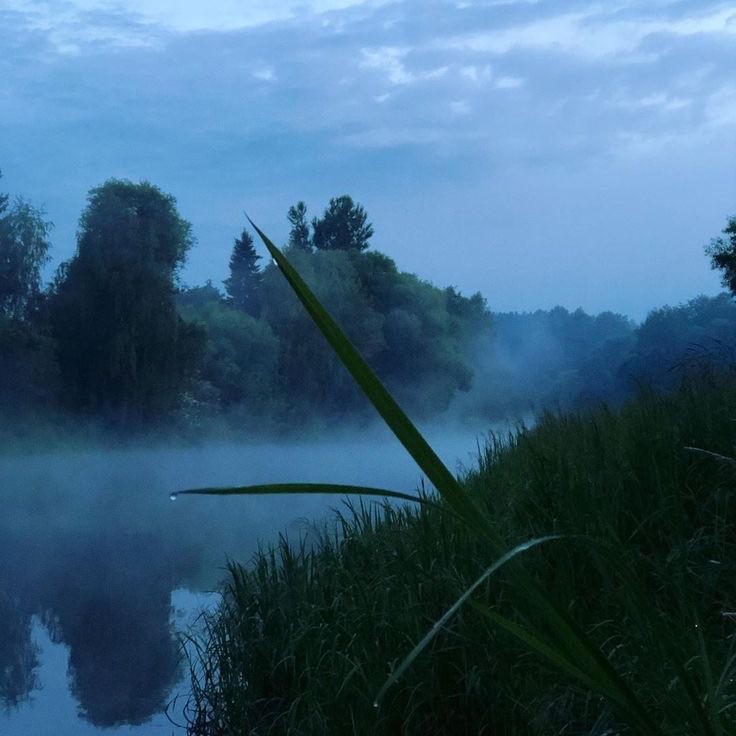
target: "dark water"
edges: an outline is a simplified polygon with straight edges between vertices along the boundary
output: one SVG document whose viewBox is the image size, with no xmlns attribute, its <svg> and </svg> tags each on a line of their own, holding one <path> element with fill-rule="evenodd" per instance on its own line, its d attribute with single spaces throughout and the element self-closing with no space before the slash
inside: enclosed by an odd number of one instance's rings
<svg viewBox="0 0 736 736">
<path fill-rule="evenodd" d="M 396 441 L 384 434 L 374 433 L 358 439 L 302 443 L 57 454 L 0 458 L 0 734 L 7 736 L 111 734 L 184 734 L 184 727 L 171 722 L 164 712 L 168 703 L 170 717 L 181 725 L 187 685 L 179 635 L 196 627 L 197 612 L 217 604 L 216 588 L 228 557 L 246 562 L 261 542 L 272 540 L 282 531 L 295 539 L 342 502 L 335 496 L 292 496 L 241 498 L 168 498 L 172 491 L 193 486 L 295 481 L 367 484 L 413 492 L 420 482 L 420 472 Z M 439 453 L 452 469 L 472 461 L 477 433 L 439 430 L 429 433 Z"/>
</svg>

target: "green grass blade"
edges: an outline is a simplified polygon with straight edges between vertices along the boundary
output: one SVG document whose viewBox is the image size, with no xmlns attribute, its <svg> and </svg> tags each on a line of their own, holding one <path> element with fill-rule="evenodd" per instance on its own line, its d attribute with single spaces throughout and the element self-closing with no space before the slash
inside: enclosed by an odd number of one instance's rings
<svg viewBox="0 0 736 736">
<path fill-rule="evenodd" d="M 375 703 L 377 707 L 388 690 L 406 671 L 431 641 L 478 588 L 492 575 L 507 563 L 522 553 L 540 544 L 560 538 L 557 534 L 529 540 L 516 546 L 498 559 L 483 572 L 463 593 L 455 602 L 433 625 L 427 633 L 390 675 L 375 698 Z"/>
<path fill-rule="evenodd" d="M 488 538 L 494 536 L 482 510 L 471 498 L 444 464 L 352 344 L 349 339 L 312 292 L 278 247 L 248 218 L 275 262 L 305 308 L 332 348 L 383 419 L 446 502 L 468 525 Z"/>
<path fill-rule="evenodd" d="M 476 503 L 450 472 L 396 402 L 284 255 L 249 218 L 252 225 L 297 296 L 334 351 L 385 422 L 426 475 L 450 509 L 458 515 L 465 524 L 488 542 L 489 552 L 498 554 L 502 548 L 500 538 L 483 509 Z M 529 574 L 519 567 L 513 581 L 517 588 L 525 593 L 528 601 L 538 606 L 545 616 L 550 629 L 560 640 L 560 644 L 571 656 L 579 670 L 587 672 L 592 687 L 635 716 L 635 721 L 645 727 L 643 732 L 660 735 L 659 730 L 638 698 L 596 645 L 552 599 Z"/>
<path fill-rule="evenodd" d="M 530 649 L 549 661 L 567 674 L 576 679 L 590 689 L 600 689 L 590 677 L 580 669 L 558 648 L 543 641 L 541 635 L 533 633 L 510 619 L 498 613 L 485 604 L 475 601 L 471 601 L 471 605 L 498 627 L 503 629 L 518 639 Z M 617 697 L 612 692 L 609 696 Z"/>
<path fill-rule="evenodd" d="M 560 647 L 544 642 L 540 635 L 536 635 L 486 606 L 473 600 L 472 605 L 487 617 L 490 621 L 522 641 L 528 648 L 549 661 L 565 673 L 590 689 L 606 697 L 630 724 L 638 724 L 641 733 L 647 733 L 653 736 L 663 736 L 662 732 L 633 695 L 622 691 L 616 679 L 609 684 L 601 681 L 597 674 L 583 671 L 566 654 Z"/>
<path fill-rule="evenodd" d="M 606 543 L 583 536 L 574 537 L 574 539 L 590 546 L 612 572 L 621 576 L 629 595 L 635 602 L 635 614 L 641 619 L 647 620 L 663 653 L 673 666 L 691 704 L 696 720 L 700 722 L 704 736 L 714 736 L 719 725 L 708 714 L 699 695 L 695 681 L 684 665 L 674 645 L 671 632 L 662 629 L 661 618 L 656 610 L 651 604 L 648 596 L 641 583 L 631 571 L 627 562 L 617 549 Z M 702 632 L 698 628 L 698 632 L 702 637 Z"/>
<path fill-rule="evenodd" d="M 706 703 L 710 717 L 710 720 L 713 724 L 713 732 L 714 736 L 722 736 L 723 732 L 721 721 L 718 710 L 717 687 L 713 675 L 712 665 L 707 646 L 701 627 L 695 615 L 698 645 L 700 653 L 699 657 L 703 673 L 707 696 Z"/>
<path fill-rule="evenodd" d="M 373 496 L 401 500 L 420 504 L 436 508 L 447 513 L 449 509 L 425 497 L 381 488 L 338 484 L 304 483 L 281 483 L 279 484 L 260 484 L 244 486 L 222 487 L 207 487 L 183 490 L 172 493 L 170 497 L 173 501 L 181 495 L 215 495 L 220 496 L 243 495 L 284 494 L 320 494 Z"/>
</svg>

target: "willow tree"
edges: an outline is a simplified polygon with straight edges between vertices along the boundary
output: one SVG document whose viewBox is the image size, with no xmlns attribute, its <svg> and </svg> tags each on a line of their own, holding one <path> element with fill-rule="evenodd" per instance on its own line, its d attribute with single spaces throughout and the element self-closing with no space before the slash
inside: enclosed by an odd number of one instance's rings
<svg viewBox="0 0 736 736">
<path fill-rule="evenodd" d="M 48 239 L 51 223 L 45 220 L 44 213 L 19 197 L 11 206 L 8 195 L 0 194 L 0 317 L 19 320 L 27 317 L 29 312 L 36 303 L 40 293 L 41 269 L 48 260 L 49 243 Z"/>
<path fill-rule="evenodd" d="M 192 373 L 201 350 L 202 337 L 199 329 L 184 322 L 178 315 L 174 301 L 176 276 L 193 241 L 190 224 L 178 215 L 175 199 L 151 184 L 112 179 L 89 192 L 88 203 L 80 221 L 76 254 L 61 270 L 52 300 L 52 320 L 59 347 L 59 362 L 69 404 L 80 410 L 108 414 L 123 424 L 132 424 L 158 416 L 174 407 L 187 379 Z"/>
</svg>

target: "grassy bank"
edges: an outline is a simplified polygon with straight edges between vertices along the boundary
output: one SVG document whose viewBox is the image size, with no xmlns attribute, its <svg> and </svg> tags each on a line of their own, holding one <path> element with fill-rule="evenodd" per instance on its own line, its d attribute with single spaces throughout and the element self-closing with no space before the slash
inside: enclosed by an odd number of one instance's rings
<svg viewBox="0 0 736 736">
<path fill-rule="evenodd" d="M 285 542 L 259 556 L 251 567 L 231 566 L 224 606 L 209 622 L 208 637 L 194 662 L 190 734 L 433 734 L 611 734 L 636 732 L 618 719 L 604 700 L 523 647 L 473 605 L 465 605 L 375 708 L 374 698 L 390 671 L 490 562 L 482 540 L 449 515 L 430 507 L 410 509 L 374 505 L 357 506 L 341 515 L 339 534 L 325 535 L 320 548 L 295 550 Z M 736 520 L 733 495 L 736 466 L 714 456 L 685 449 L 690 446 L 731 457 L 736 437 L 736 378 L 720 376 L 691 381 L 670 396 L 643 395 L 616 413 L 603 409 L 582 414 L 543 416 L 535 428 L 504 439 L 492 438 L 463 484 L 490 509 L 497 531 L 510 545 L 551 532 L 569 536 L 526 552 L 522 565 L 596 641 L 665 734 L 733 733 L 736 726 L 736 617 L 727 615 L 736 609 Z M 525 626 L 546 630 L 545 617 L 513 593 L 510 571 L 485 583 L 473 599 Z M 686 678 L 694 689 L 694 708 L 681 689 Z"/>
</svg>

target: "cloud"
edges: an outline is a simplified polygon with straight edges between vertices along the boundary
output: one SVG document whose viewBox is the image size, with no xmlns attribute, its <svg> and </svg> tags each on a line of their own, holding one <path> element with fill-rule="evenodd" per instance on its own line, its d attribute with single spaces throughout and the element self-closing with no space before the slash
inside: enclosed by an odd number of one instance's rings
<svg viewBox="0 0 736 736">
<path fill-rule="evenodd" d="M 393 85 L 406 85 L 422 81 L 438 80 L 446 76 L 450 70 L 448 64 L 425 69 L 408 70 L 405 59 L 412 49 L 407 48 L 385 47 L 361 49 L 362 58 L 360 64 L 361 69 L 375 70 L 382 74 Z"/>
<path fill-rule="evenodd" d="M 554 214 L 564 199 L 560 181 L 579 172 L 666 161 L 679 173 L 701 160 L 720 171 L 721 153 L 736 129 L 734 5 L 703 1 L 603 3 L 565 0 L 503 2 L 434 0 L 357 1 L 164 3 L 159 1 L 65 0 L 0 0 L 0 96 L 3 169 L 31 198 L 47 202 L 59 242 L 73 248 L 75 221 L 87 189 L 111 175 L 150 179 L 179 194 L 205 245 L 192 254 L 193 269 L 213 279 L 223 275 L 207 269 L 227 267 L 226 252 L 245 200 L 275 213 L 272 222 L 279 228 L 287 205 L 310 196 L 319 208 L 334 193 L 351 192 L 400 222 L 409 210 L 395 203 L 416 196 L 414 212 L 432 212 L 424 239 L 454 237 L 437 223 L 462 211 L 471 239 L 486 242 L 482 223 L 492 194 L 500 203 L 489 216 L 497 222 L 524 217 L 525 197 L 540 199 L 540 216 Z M 510 243 L 521 243 L 527 235 L 522 224 L 495 231 Z M 590 183 L 579 179 L 565 196 L 590 198 Z M 730 192 L 726 178 L 714 175 L 711 192 Z M 406 223 L 399 239 L 420 238 Z M 661 188 L 672 188 L 673 173 L 661 175 Z M 547 194 L 537 181 L 559 190 L 558 200 Z M 474 288 L 482 288 L 481 275 L 469 274 Z M 447 262 L 436 256 L 437 275 Z M 538 247 L 546 237 L 539 226 Z M 434 205 L 447 197 L 445 210 Z"/>
<path fill-rule="evenodd" d="M 286 21 L 307 13 L 318 14 L 344 10 L 363 5 L 380 5 L 382 0 L 212 0 L 204 3 L 199 0 L 96 0 L 56 0 L 52 3 L 45 0 L 6 0 L 7 9 L 17 11 L 27 16 L 32 24 L 67 30 L 81 19 L 92 20 L 87 31 L 94 37 L 105 37 L 105 25 L 96 23 L 93 19 L 109 15 L 125 15 L 136 20 L 143 26 L 154 26 L 176 32 L 227 31 L 260 26 L 265 24 Z"/>
<path fill-rule="evenodd" d="M 618 13 L 624 6 L 593 6 L 585 10 L 560 14 L 505 28 L 471 32 L 438 42 L 447 48 L 499 56 L 516 51 L 542 51 L 572 55 L 587 59 L 598 59 L 615 57 L 626 58 L 638 51 L 646 40 L 658 36 L 682 37 L 706 34 L 736 35 L 736 10 L 733 6 L 696 13 L 678 18 L 655 18 L 646 13 L 637 17 L 621 19 Z"/>
<path fill-rule="evenodd" d="M 408 84 L 416 80 L 416 76 L 407 70 L 403 60 L 407 53 L 406 49 L 386 47 L 380 47 L 371 49 L 366 48 L 361 49 L 362 59 L 361 64 L 363 68 L 374 69 L 383 73 L 388 79 L 390 83 L 395 85 Z"/>
</svg>

